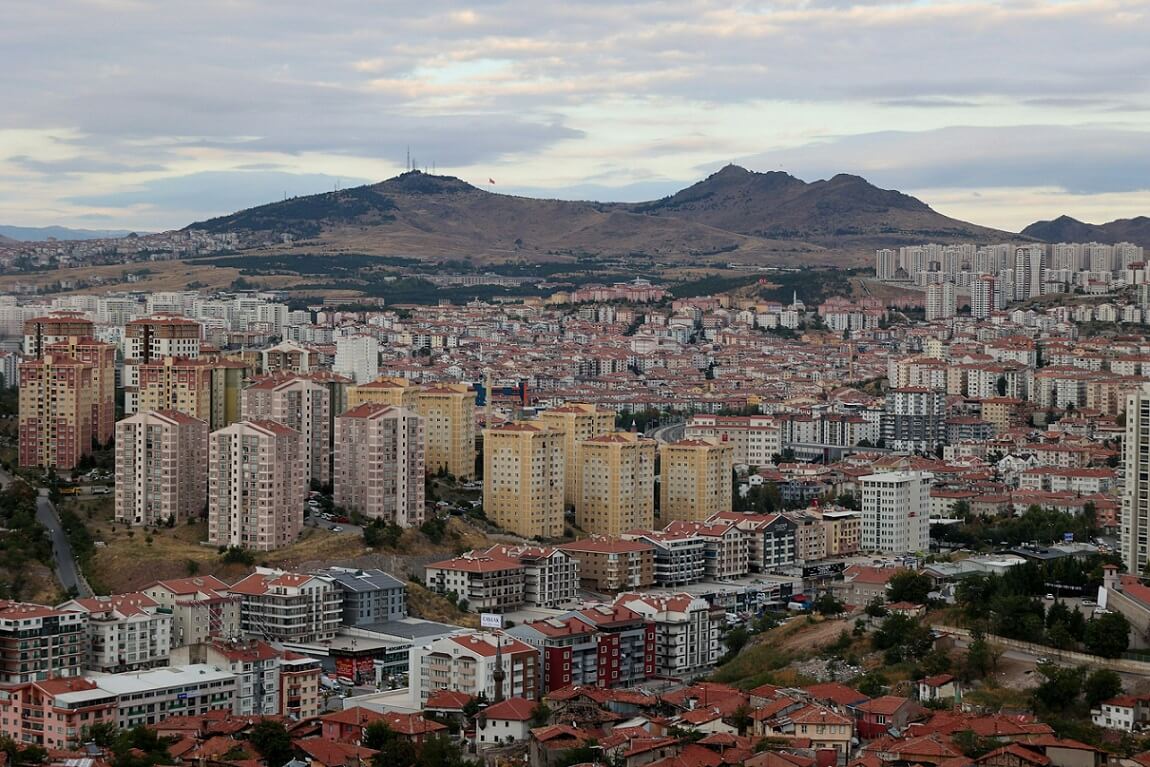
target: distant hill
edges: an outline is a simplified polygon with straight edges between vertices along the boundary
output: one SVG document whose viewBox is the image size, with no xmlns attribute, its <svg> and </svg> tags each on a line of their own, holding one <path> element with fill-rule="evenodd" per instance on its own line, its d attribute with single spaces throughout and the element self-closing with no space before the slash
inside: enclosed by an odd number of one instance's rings
<svg viewBox="0 0 1150 767">
<path fill-rule="evenodd" d="M 58 226 L 36 227 L 25 227 L 5 225 L 0 225 L 0 237 L 18 241 L 43 241 L 48 239 L 67 240 L 80 240 L 114 238 L 124 237 L 131 233 L 129 230 L 98 230 L 76 229 Z"/>
<path fill-rule="evenodd" d="M 1111 244 L 1119 242 L 1130 242 L 1150 249 L 1150 217 L 1143 216 L 1127 219 L 1120 219 L 1102 224 L 1091 224 L 1063 215 L 1053 220 L 1036 222 L 1022 230 L 1022 234 L 1047 242 L 1097 242 Z"/>
<path fill-rule="evenodd" d="M 662 201 L 632 204 L 546 200 L 492 193 L 453 178 L 412 171 L 377 184 L 276 202 L 190 225 L 195 229 L 240 232 L 274 246 L 283 235 L 368 253 L 381 252 L 420 256 L 473 256 L 498 260 L 589 256 L 622 257 L 643 255 L 660 261 L 695 263 L 701 256 L 721 260 L 817 261 L 831 256 L 826 250 L 852 250 L 857 257 L 879 244 L 1002 238 L 1010 235 L 941 216 L 916 198 L 875 187 L 859 177 L 842 175 L 809 184 L 785 173 L 756 173 L 732 165 Z"/>
</svg>

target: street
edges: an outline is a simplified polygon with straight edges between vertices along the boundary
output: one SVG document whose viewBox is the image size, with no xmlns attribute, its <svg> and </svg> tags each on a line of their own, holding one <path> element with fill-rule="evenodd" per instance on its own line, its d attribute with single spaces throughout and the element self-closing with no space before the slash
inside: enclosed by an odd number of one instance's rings
<svg viewBox="0 0 1150 767">
<path fill-rule="evenodd" d="M 646 435 L 662 443 L 668 443 L 677 441 L 682 439 L 685 433 L 685 422 L 681 422 L 658 427 L 648 431 Z"/>
<path fill-rule="evenodd" d="M 62 526 L 58 513 L 46 494 L 40 494 L 36 501 L 36 520 L 47 529 L 53 546 L 54 564 L 57 579 L 65 591 L 70 591 L 74 588 L 80 597 L 93 596 L 87 585 L 80 577 L 77 566 L 70 544 Z M 0 468 L 0 485 L 5 487 L 13 481 L 12 476 L 6 471 Z"/>
</svg>

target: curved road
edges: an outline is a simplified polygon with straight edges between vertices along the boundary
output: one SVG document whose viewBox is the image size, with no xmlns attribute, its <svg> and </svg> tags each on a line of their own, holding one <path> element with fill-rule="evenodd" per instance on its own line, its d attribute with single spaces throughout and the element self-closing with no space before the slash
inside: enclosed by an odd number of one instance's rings
<svg viewBox="0 0 1150 767">
<path fill-rule="evenodd" d="M 56 577 L 64 590 L 70 592 L 74 589 L 80 597 L 93 596 L 86 582 L 80 575 L 70 543 L 64 531 L 57 511 L 47 496 L 47 490 L 41 490 L 36 502 L 36 520 L 47 529 L 53 546 Z M 12 480 L 12 475 L 0 468 L 0 484 L 7 486 Z"/>
</svg>

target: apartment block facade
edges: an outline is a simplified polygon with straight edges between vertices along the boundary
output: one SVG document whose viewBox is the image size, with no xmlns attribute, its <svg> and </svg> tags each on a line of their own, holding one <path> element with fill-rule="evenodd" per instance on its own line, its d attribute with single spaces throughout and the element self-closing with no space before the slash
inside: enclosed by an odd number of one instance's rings
<svg viewBox="0 0 1150 767">
<path fill-rule="evenodd" d="M 307 480 L 326 484 L 331 481 L 331 466 L 332 422 L 330 398 L 327 388 L 305 377 L 268 377 L 255 382 L 243 390 L 241 397 L 241 413 L 244 420 L 262 420 L 278 422 L 300 433 Z"/>
<path fill-rule="evenodd" d="M 519 421 L 484 430 L 484 511 L 491 520 L 504 529 L 526 538 L 557 538 L 564 534 L 564 507 L 565 463 L 563 435 L 539 424 Z"/>
<path fill-rule="evenodd" d="M 308 643 L 319 642 L 333 638 L 342 621 L 342 593 L 329 579 L 321 576 L 286 572 L 257 566 L 255 572 L 229 587 L 229 592 L 241 598 L 241 629 L 243 633 L 271 641 Z"/>
<path fill-rule="evenodd" d="M 656 441 L 633 433 L 613 432 L 577 442 L 578 459 L 575 463 L 577 493 L 575 501 L 576 523 L 584 532 L 616 536 L 630 529 L 651 527 L 654 523 Z"/>
<path fill-rule="evenodd" d="M 927 472 L 903 471 L 866 475 L 859 480 L 862 488 L 861 543 L 862 551 L 898 554 L 928 551 L 929 547 L 929 491 L 933 475 Z"/>
<path fill-rule="evenodd" d="M 458 597 L 467 600 L 470 609 L 483 612 L 508 612 L 519 608 L 524 602 L 525 568 L 516 561 L 484 552 L 469 552 L 454 558 L 430 564 L 425 567 L 425 583 L 427 587 L 444 594 L 453 593 Z"/>
<path fill-rule="evenodd" d="M 581 484 L 583 477 L 581 465 L 580 445 L 585 441 L 614 432 L 616 415 L 613 411 L 600 409 L 593 404 L 577 403 L 567 403 L 541 412 L 538 419 L 548 427 L 563 434 L 565 457 L 565 474 L 567 478 L 564 495 L 564 503 L 568 506 L 574 506 L 577 510 L 581 500 Z"/>
<path fill-rule="evenodd" d="M 303 452 L 300 433 L 273 421 L 243 421 L 213 432 L 209 438 L 209 542 L 214 545 L 265 551 L 281 548 L 293 542 L 302 528 L 303 509 L 307 491 L 306 472 L 303 465 Z"/>
<path fill-rule="evenodd" d="M 580 580 L 583 586 L 592 590 L 611 593 L 649 588 L 655 584 L 654 546 L 645 542 L 599 537 L 592 537 L 564 544 L 559 547 L 578 560 Z"/>
<path fill-rule="evenodd" d="M 426 450 L 425 465 L 429 474 L 443 470 L 460 479 L 467 479 L 475 476 L 476 464 L 475 391 L 463 384 L 439 384 L 422 388 L 415 394 L 415 409 L 424 420 Z"/>
<path fill-rule="evenodd" d="M 335 419 L 335 464 L 334 501 L 336 505 L 361 513 L 367 517 L 396 523 L 402 527 L 417 526 L 423 522 L 425 510 L 425 420 L 409 409 L 368 402 L 354 407 Z"/>
<path fill-rule="evenodd" d="M 116 673 L 167 665 L 170 656 L 172 635 L 172 615 L 161 608 L 156 601 L 141 592 L 70 600 L 60 605 L 58 609 L 87 614 L 87 654 L 83 664 L 86 670 L 107 673 Z"/>
<path fill-rule="evenodd" d="M 703 521 L 716 514 L 732 508 L 732 448 L 710 439 L 684 440 L 673 443 L 660 445 L 660 517 L 665 523 L 672 520 Z"/>
<path fill-rule="evenodd" d="M 157 526 L 171 520 L 178 524 L 198 517 L 204 512 L 207 499 L 208 469 L 208 423 L 174 410 L 146 412 L 127 417 L 116 424 L 115 457 L 115 519 L 121 523 L 136 526 Z"/>
<path fill-rule="evenodd" d="M 43 680 L 53 677 L 79 677 L 87 650 L 87 628 L 88 616 L 84 613 L 58 609 L 38 604 L 0 601 L 0 684 L 19 684 Z"/>
<path fill-rule="evenodd" d="M 73 357 L 56 354 L 46 354 L 42 357 L 25 360 L 19 366 L 19 464 L 24 467 L 51 468 L 62 471 L 70 470 L 92 450 L 93 432 L 92 414 L 94 405 L 93 366 Z"/>
</svg>

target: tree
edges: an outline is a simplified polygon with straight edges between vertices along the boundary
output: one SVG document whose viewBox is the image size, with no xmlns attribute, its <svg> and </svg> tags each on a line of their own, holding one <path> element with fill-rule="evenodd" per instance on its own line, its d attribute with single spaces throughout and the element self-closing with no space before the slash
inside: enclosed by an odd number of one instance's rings
<svg viewBox="0 0 1150 767">
<path fill-rule="evenodd" d="M 1107 669 L 1096 669 L 1089 674 L 1083 684 L 1083 695 L 1088 706 L 1093 709 L 1102 702 L 1121 694 L 1123 690 L 1121 677 L 1114 671 Z"/>
<path fill-rule="evenodd" d="M 395 737 L 394 733 L 386 722 L 382 720 L 378 720 L 370 723 L 364 729 L 360 744 L 365 748 L 378 751 L 386 742 Z"/>
<path fill-rule="evenodd" d="M 870 697 L 877 697 L 882 695 L 888 683 L 887 677 L 879 671 L 871 671 L 857 679 L 855 683 L 856 689 L 861 693 Z"/>
<path fill-rule="evenodd" d="M 1130 625 L 1125 616 L 1117 612 L 1110 612 L 1087 621 L 1083 642 L 1088 652 L 1107 658 L 1117 658 L 1128 649 L 1129 643 Z"/>
<path fill-rule="evenodd" d="M 546 704 L 540 702 L 532 709 L 531 716 L 531 721 L 532 727 L 542 727 L 547 726 L 550 722 L 552 711 Z"/>
<path fill-rule="evenodd" d="M 865 612 L 869 617 L 876 618 L 886 617 L 889 613 L 886 607 L 882 596 L 876 596 L 865 606 Z"/>
<path fill-rule="evenodd" d="M 750 710 L 746 704 L 740 704 L 734 711 L 729 718 L 728 723 L 735 728 L 740 736 L 744 735 L 753 722 L 750 712 Z"/>
<path fill-rule="evenodd" d="M 113 722 L 106 721 L 94 724 L 85 729 L 85 739 L 103 748 L 109 748 L 114 744 L 119 733 L 117 725 Z"/>
<path fill-rule="evenodd" d="M 293 758 L 293 750 L 290 736 L 282 722 L 265 719 L 256 724 L 248 735 L 248 741 L 263 758 L 270 767 L 281 767 Z"/>
<path fill-rule="evenodd" d="M 933 585 L 931 578 L 925 574 L 908 570 L 904 570 L 893 575 L 888 581 L 887 598 L 889 602 L 910 602 L 914 604 L 925 604 Z"/>
<path fill-rule="evenodd" d="M 1033 695 L 1036 704 L 1047 711 L 1060 712 L 1072 707 L 1082 691 L 1086 670 L 1082 667 L 1062 667 L 1046 662 L 1038 664 L 1036 670 L 1042 680 L 1035 689 Z"/>
<path fill-rule="evenodd" d="M 966 681 L 985 677 L 992 667 L 994 662 L 991 648 L 984 635 L 981 631 L 974 631 L 965 656 L 962 669 L 962 675 Z"/>
<path fill-rule="evenodd" d="M 460 745 L 446 736 L 436 735 L 424 740 L 419 750 L 417 759 L 414 763 L 419 767 L 469 767 L 475 763 L 464 758 Z M 401 767 L 411 762 L 391 761 L 388 767 Z M 399 742 L 406 743 L 409 748 L 414 748 L 407 741 L 401 740 Z"/>
<path fill-rule="evenodd" d="M 744 626 L 737 626 L 729 631 L 724 638 L 724 642 L 727 648 L 726 654 L 720 661 L 720 665 L 736 657 L 741 650 L 745 647 L 750 638 L 750 632 Z"/>
<path fill-rule="evenodd" d="M 875 649 L 886 651 L 884 657 L 888 663 L 896 663 L 904 660 L 920 658 L 928 653 L 933 645 L 930 629 L 920 623 L 915 619 L 897 612 L 887 617 L 872 635 L 872 643 Z"/>
<path fill-rule="evenodd" d="M 829 592 L 824 592 L 813 602 L 813 609 L 823 615 L 831 616 L 841 614 L 845 608 L 844 604 Z"/>
</svg>

